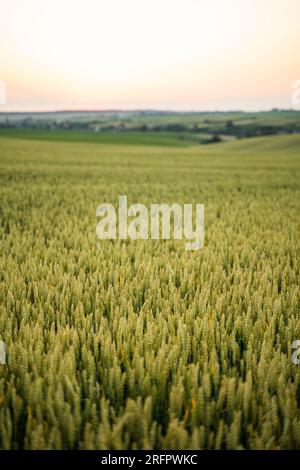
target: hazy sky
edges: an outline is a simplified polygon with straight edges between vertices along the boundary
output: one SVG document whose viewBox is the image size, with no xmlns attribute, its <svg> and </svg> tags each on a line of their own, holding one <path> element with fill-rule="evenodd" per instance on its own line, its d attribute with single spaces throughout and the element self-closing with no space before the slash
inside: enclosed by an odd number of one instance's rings
<svg viewBox="0 0 300 470">
<path fill-rule="evenodd" d="M 264 109 L 276 106 L 290 108 L 291 83 L 300 77 L 300 0 L 77 0 L 0 0 L 0 80 L 6 83 L 7 101 L 6 106 L 0 106 L 0 111 L 13 110 L 94 109 L 123 108 L 153 108 L 186 110 L 227 109 Z"/>
</svg>

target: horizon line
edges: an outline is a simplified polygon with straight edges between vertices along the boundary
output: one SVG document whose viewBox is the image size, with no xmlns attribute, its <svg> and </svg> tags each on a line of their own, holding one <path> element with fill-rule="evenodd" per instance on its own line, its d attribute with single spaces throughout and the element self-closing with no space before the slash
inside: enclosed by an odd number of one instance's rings
<svg viewBox="0 0 300 470">
<path fill-rule="evenodd" d="M 252 110 L 236 109 L 218 110 L 214 109 L 208 110 L 179 110 L 171 109 L 149 108 L 120 109 L 119 108 L 93 109 L 66 109 L 58 110 L 60 109 L 52 110 L 12 110 L 8 111 L 4 110 L 0 110 L 0 114 L 52 114 L 75 113 L 133 113 L 142 112 L 155 113 L 159 113 L 188 114 L 194 114 L 233 113 L 239 113 L 252 114 L 256 113 L 277 112 L 299 112 L 300 109 L 288 108 L 283 108 L 275 106 L 271 108 Z"/>
</svg>

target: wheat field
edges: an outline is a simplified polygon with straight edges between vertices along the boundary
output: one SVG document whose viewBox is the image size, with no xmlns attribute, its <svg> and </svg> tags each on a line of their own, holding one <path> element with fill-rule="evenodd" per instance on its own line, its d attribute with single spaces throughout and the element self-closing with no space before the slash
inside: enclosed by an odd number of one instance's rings
<svg viewBox="0 0 300 470">
<path fill-rule="evenodd" d="M 36 141 L 7 138 L 0 138 L 1 251 L 0 266 L 0 339 L 6 342 L 7 364 L 0 366 L 0 448 L 5 449 L 300 449 L 300 366 L 292 363 L 292 342 L 300 338 L 299 253 L 300 211 L 300 136 L 293 135 L 252 139 L 207 146 L 172 147 Z M 201 251 L 186 251 L 181 240 L 99 241 L 95 235 L 97 206 L 104 202 L 116 204 L 120 194 L 126 194 L 130 203 L 205 203 L 205 245 Z"/>
</svg>

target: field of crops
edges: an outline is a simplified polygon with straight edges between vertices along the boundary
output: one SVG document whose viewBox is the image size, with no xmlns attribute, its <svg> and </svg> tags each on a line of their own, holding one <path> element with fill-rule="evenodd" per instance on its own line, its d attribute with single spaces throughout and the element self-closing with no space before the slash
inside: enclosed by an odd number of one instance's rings
<svg viewBox="0 0 300 470">
<path fill-rule="evenodd" d="M 171 146 L 41 141 L 0 137 L 0 337 L 7 345 L 7 365 L 0 365 L 0 449 L 300 449 L 300 366 L 292 363 L 292 342 L 300 337 L 300 241 L 300 135 L 251 139 L 206 146 Z M 186 251 L 182 240 L 99 241 L 96 236 L 96 207 L 105 201 L 116 205 L 121 194 L 127 194 L 129 203 L 205 203 L 205 247 L 199 251 Z"/>
</svg>

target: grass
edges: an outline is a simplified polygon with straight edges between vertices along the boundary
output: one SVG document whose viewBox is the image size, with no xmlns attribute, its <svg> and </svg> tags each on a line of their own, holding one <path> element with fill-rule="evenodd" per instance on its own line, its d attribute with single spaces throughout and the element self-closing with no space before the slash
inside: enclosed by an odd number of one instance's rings
<svg viewBox="0 0 300 470">
<path fill-rule="evenodd" d="M 300 337 L 299 271 L 300 147 L 299 136 L 284 136 L 242 140 L 207 146 L 144 145 L 137 139 L 134 143 L 64 142 L 16 138 L 12 135 L 0 138 L 1 255 L 0 262 L 0 336 L 7 344 L 7 365 L 0 365 L 0 447 L 4 449 L 196 449 L 300 449 L 300 367 L 292 363 L 291 343 Z M 205 203 L 205 248 L 191 253 L 184 250 L 184 241 L 100 241 L 95 238 L 96 208 L 102 201 L 117 204 L 119 194 L 127 194 L 129 203 Z"/>
<path fill-rule="evenodd" d="M 0 137 L 7 137 L 24 140 L 38 140 L 60 142 L 79 142 L 105 144 L 126 145 L 164 146 L 173 147 L 186 147 L 192 145 L 195 141 L 199 143 L 208 136 L 195 136 L 183 133 L 177 134 L 170 132 L 159 132 L 154 133 L 148 132 L 103 132 L 67 131 L 53 131 L 14 129 L 0 129 Z"/>
</svg>

